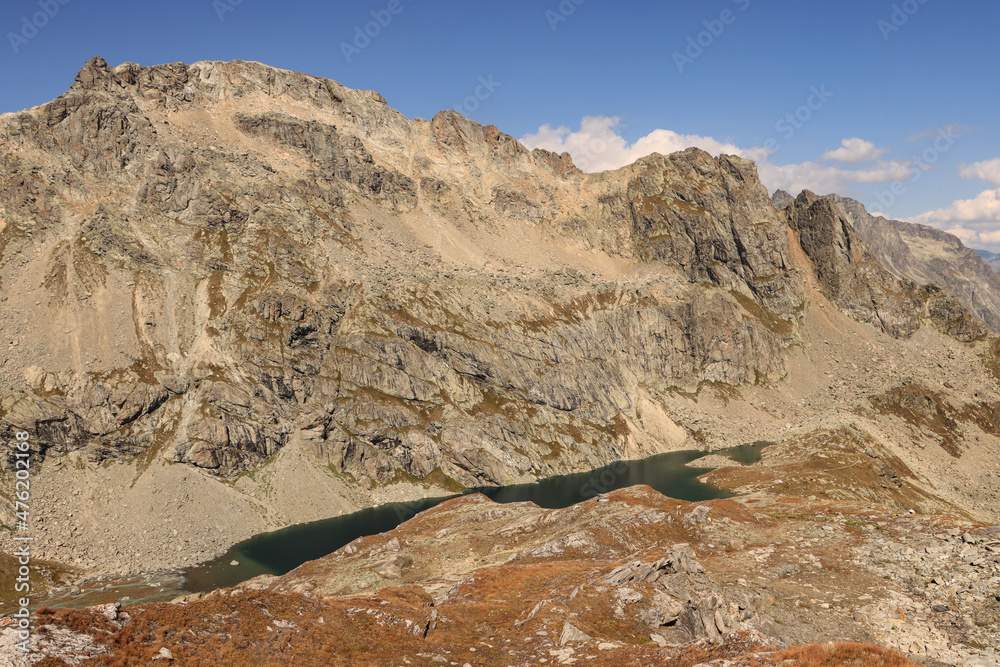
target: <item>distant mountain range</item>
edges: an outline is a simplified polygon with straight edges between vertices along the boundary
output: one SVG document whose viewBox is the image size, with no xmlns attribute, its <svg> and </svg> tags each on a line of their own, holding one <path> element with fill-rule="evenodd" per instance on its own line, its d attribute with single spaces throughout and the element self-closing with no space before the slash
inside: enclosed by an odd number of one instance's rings
<svg viewBox="0 0 1000 667">
<path fill-rule="evenodd" d="M 977 250 L 974 251 L 987 262 L 993 269 L 1000 271 L 1000 254 L 985 250 Z"/>
</svg>

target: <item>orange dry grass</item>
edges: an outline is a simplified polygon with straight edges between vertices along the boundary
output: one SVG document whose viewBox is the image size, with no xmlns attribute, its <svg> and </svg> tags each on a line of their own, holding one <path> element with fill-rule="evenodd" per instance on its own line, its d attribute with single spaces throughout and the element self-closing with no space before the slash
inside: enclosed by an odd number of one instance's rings
<svg viewBox="0 0 1000 667">
<path fill-rule="evenodd" d="M 788 660 L 794 660 L 795 667 L 918 667 L 899 653 L 885 649 L 867 645 L 848 643 L 850 644 L 837 644 L 809 645 L 790 648 L 774 654 L 770 657 L 769 665 L 776 665 Z"/>
<path fill-rule="evenodd" d="M 111 651 L 82 663 L 110 667 L 128 667 L 151 664 L 160 647 L 168 647 L 175 657 L 170 664 L 191 667 L 317 665 L 347 667 L 390 664 L 394 653 L 403 649 L 413 654 L 421 648 L 421 640 L 396 628 L 379 626 L 362 614 L 355 620 L 344 613 L 349 604 L 340 602 L 329 604 L 302 596 L 250 592 L 239 596 L 213 596 L 185 605 L 159 603 L 131 609 L 132 619 L 120 629 L 92 610 L 39 610 L 39 620 L 89 634 Z M 276 626 L 275 619 L 294 621 L 296 627 L 288 629 Z M 419 605 L 420 599 L 407 600 L 397 591 L 399 601 Z"/>
<path fill-rule="evenodd" d="M 721 659 L 729 659 L 734 667 L 919 667 L 897 652 L 870 645 L 851 643 L 834 643 L 797 646 L 774 652 L 772 648 L 760 645 L 741 633 L 739 637 L 730 637 L 721 645 L 695 646 L 675 657 L 658 664 L 668 667 L 690 667 Z"/>
</svg>

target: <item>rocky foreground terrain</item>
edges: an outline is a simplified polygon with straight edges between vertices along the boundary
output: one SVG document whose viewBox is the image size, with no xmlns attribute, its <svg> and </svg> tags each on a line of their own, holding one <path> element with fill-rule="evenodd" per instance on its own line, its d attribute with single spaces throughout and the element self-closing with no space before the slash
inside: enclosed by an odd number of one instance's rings
<svg viewBox="0 0 1000 667">
<path fill-rule="evenodd" d="M 138 664 L 231 665 L 525 665 L 556 664 L 702 666 L 826 665 L 885 666 L 923 665 L 992 666 L 1000 661 L 1000 603 L 996 598 L 1000 574 L 1000 527 L 986 529 L 957 517 L 893 512 L 878 503 L 751 495 L 696 504 L 672 500 L 645 486 L 605 494 L 565 510 L 544 510 L 527 503 L 496 505 L 480 495 L 462 497 L 423 513 L 391 533 L 359 539 L 330 556 L 305 564 L 282 578 L 264 577 L 184 602 L 122 608 L 119 603 L 78 611 L 40 610 L 35 650 L 51 664 L 133 665 Z M 825 472 L 804 462 L 765 461 L 762 467 L 780 467 L 782 476 L 799 477 Z M 0 656 L 16 659 L 9 630 L 0 636 Z"/>
<path fill-rule="evenodd" d="M 295 664 L 315 655 L 332 664 L 409 664 L 812 664 L 785 651 L 833 651 L 842 663 L 904 665 L 907 659 L 863 646 L 780 648 L 834 640 L 890 646 L 925 664 L 996 664 L 997 626 L 995 525 L 1000 519 L 1000 295 L 991 270 L 952 236 L 870 216 L 857 202 L 830 195 L 768 196 L 751 161 L 696 150 L 646 157 L 618 171 L 584 175 L 568 156 L 524 149 L 514 138 L 449 112 L 410 121 L 375 93 L 246 61 L 112 67 L 97 57 L 85 65 L 66 94 L 40 107 L 0 117 L 0 402 L 0 440 L 26 429 L 33 447 L 31 531 L 40 570 L 54 583 L 84 576 L 144 573 L 195 564 L 258 532 L 386 502 L 525 481 L 678 449 L 714 449 L 761 440 L 777 442 L 758 466 L 720 468 L 707 479 L 740 495 L 695 507 L 639 487 L 557 512 L 466 497 L 421 515 L 389 535 L 370 537 L 274 581 L 259 581 L 182 604 L 38 613 L 40 647 L 51 663 L 90 654 L 92 664 L 144 664 L 156 658 L 187 664 Z M 5 456 L 1 495 L 11 500 L 13 449 Z M 0 531 L 0 547 L 11 553 L 11 531 Z"/>
</svg>

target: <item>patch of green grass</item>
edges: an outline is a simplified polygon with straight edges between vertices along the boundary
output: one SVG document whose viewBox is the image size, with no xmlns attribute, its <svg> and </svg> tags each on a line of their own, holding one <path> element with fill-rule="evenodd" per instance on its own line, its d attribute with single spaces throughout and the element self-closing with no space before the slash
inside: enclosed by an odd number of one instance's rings
<svg viewBox="0 0 1000 667">
<path fill-rule="evenodd" d="M 34 598 L 53 587 L 62 584 L 74 570 L 61 564 L 37 559 L 33 559 L 30 566 L 30 584 L 31 588 L 30 597 Z M 5 613 L 14 610 L 14 602 L 26 594 L 16 591 L 15 587 L 18 574 L 19 563 L 17 558 L 0 552 L 0 612 Z"/>
<path fill-rule="evenodd" d="M 902 387 L 898 387 L 886 393 L 869 399 L 876 411 L 882 414 L 895 416 L 920 429 L 930 431 L 940 436 L 942 448 L 955 458 L 959 458 L 961 454 L 960 444 L 961 438 L 957 423 L 954 418 L 955 412 L 939 394 L 919 384 L 913 383 Z"/>
<path fill-rule="evenodd" d="M 420 478 L 400 469 L 395 470 L 393 476 L 384 486 L 401 483 L 408 483 L 420 486 L 428 490 L 436 488 L 440 488 L 453 493 L 462 493 L 467 489 L 458 482 L 444 473 L 440 467 L 436 467 L 424 477 Z"/>
<path fill-rule="evenodd" d="M 426 483 L 434 486 L 443 488 L 449 492 L 460 493 L 467 489 L 463 485 L 443 472 L 440 467 L 436 467 L 422 480 Z"/>
<path fill-rule="evenodd" d="M 326 466 L 331 472 L 335 476 L 353 485 L 357 485 L 357 479 L 350 473 L 345 470 L 343 471 L 338 470 L 335 465 L 331 463 Z"/>
</svg>

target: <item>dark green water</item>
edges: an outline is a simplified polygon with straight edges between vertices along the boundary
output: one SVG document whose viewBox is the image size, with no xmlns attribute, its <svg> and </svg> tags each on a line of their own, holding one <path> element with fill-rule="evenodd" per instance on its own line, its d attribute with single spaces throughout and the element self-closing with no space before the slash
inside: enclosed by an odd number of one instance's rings
<svg viewBox="0 0 1000 667">
<path fill-rule="evenodd" d="M 221 587 L 230 587 L 261 574 L 281 575 L 308 561 L 327 555 L 360 537 L 388 531 L 417 514 L 456 495 L 404 503 L 392 503 L 329 519 L 289 527 L 257 536 L 234 547 L 221 557 L 190 569 L 185 573 L 188 590 L 209 591 Z M 711 468 L 690 467 L 685 465 L 707 453 L 698 451 L 683 451 L 664 454 L 641 460 L 621 462 L 591 472 L 559 476 L 528 484 L 472 489 L 468 493 L 479 492 L 500 503 L 529 501 L 546 508 L 563 508 L 616 489 L 645 484 L 670 497 L 690 501 L 730 497 L 729 493 L 698 481 L 697 477 Z M 771 443 L 760 443 L 714 452 L 741 463 L 753 463 L 760 459 L 762 449 Z"/>
</svg>

